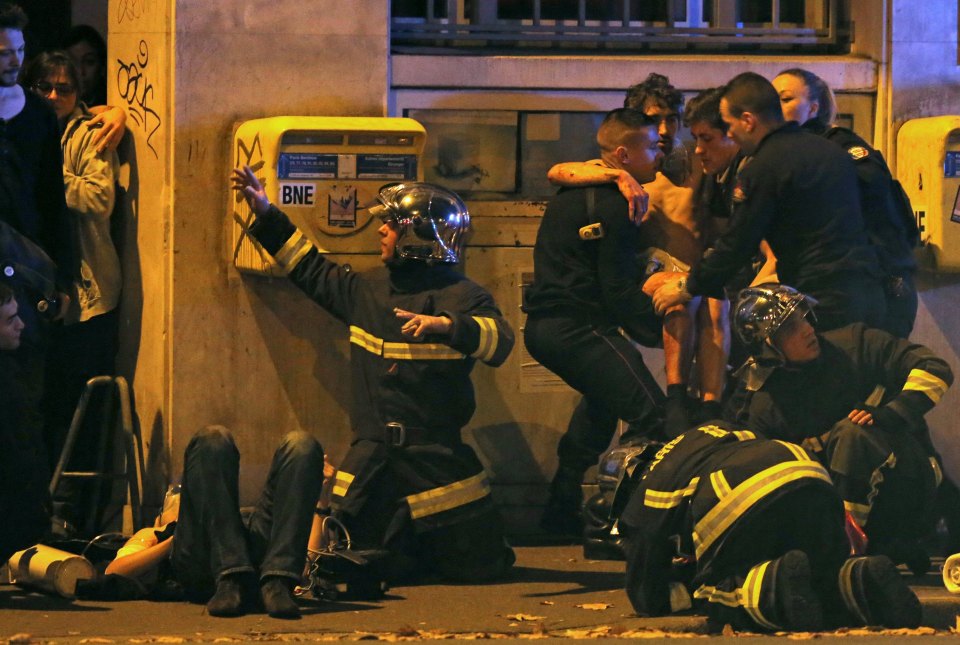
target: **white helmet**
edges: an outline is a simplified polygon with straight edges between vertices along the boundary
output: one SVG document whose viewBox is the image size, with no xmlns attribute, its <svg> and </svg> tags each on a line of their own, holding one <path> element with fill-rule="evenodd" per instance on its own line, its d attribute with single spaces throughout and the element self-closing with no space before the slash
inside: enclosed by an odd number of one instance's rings
<svg viewBox="0 0 960 645">
<path fill-rule="evenodd" d="M 469 230 L 470 218 L 466 206 L 457 194 L 443 187 L 428 183 L 412 182 L 391 185 L 381 189 L 377 198 L 378 204 L 370 208 L 371 214 L 385 221 L 392 220 L 398 227 L 396 253 L 399 258 L 435 263 L 455 264 L 460 262 L 465 238 Z"/>
</svg>

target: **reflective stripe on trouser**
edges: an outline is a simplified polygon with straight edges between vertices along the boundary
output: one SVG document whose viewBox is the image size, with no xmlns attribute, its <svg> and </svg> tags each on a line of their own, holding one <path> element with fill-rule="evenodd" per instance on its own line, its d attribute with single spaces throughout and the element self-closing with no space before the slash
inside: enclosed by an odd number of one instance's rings
<svg viewBox="0 0 960 645">
<path fill-rule="evenodd" d="M 694 598 L 726 607 L 742 609 L 753 622 L 765 629 L 776 630 L 783 629 L 776 622 L 772 611 L 774 576 L 773 561 L 766 561 L 753 567 L 743 576 L 732 576 L 715 586 L 703 584 L 693 594 Z"/>
<path fill-rule="evenodd" d="M 405 497 L 410 509 L 410 516 L 414 521 L 461 507 L 486 497 L 491 493 L 486 473 L 479 473 L 472 477 Z"/>
<path fill-rule="evenodd" d="M 867 559 L 866 557 L 849 558 L 840 569 L 838 576 L 838 582 L 841 596 L 847 609 L 865 625 L 870 623 L 867 616 L 868 609 L 860 605 L 855 588 L 857 584 L 854 579 L 856 569 L 864 563 Z"/>
</svg>

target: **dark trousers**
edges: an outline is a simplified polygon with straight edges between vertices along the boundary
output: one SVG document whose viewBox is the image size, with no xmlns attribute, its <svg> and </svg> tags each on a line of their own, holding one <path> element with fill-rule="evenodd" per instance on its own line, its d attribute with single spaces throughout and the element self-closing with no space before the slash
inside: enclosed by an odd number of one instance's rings
<svg viewBox="0 0 960 645">
<path fill-rule="evenodd" d="M 802 551 L 809 557 L 815 590 L 823 599 L 831 624 L 842 624 L 845 616 L 837 589 L 837 574 L 849 551 L 843 523 L 843 511 L 836 493 L 823 484 L 798 485 L 769 504 L 759 504 L 737 520 L 708 563 L 699 563 L 695 597 L 705 601 L 707 613 L 714 624 L 730 624 L 737 628 L 770 627 L 759 620 L 763 618 L 779 625 L 781 621 L 776 610 L 774 566 L 783 555 L 794 549 Z M 759 573 L 764 562 L 771 563 L 762 569 L 765 573 L 751 590 L 745 587 L 751 572 Z M 741 594 L 736 604 L 730 604 L 723 596 L 743 589 L 754 592 Z"/>
<path fill-rule="evenodd" d="M 816 329 L 821 332 L 860 322 L 870 327 L 882 328 L 887 318 L 887 296 L 880 279 L 863 274 L 851 273 L 831 276 L 829 281 L 815 282 L 796 286 L 801 292 L 814 298 L 819 302 L 814 311 L 817 318 Z"/>
<path fill-rule="evenodd" d="M 51 346 L 46 367 L 46 384 L 44 400 L 44 434 L 49 453 L 50 469 L 55 468 L 64 445 L 73 414 L 88 380 L 94 376 L 113 375 L 115 371 L 119 317 L 119 310 L 115 309 L 80 323 L 56 326 L 52 330 Z M 68 470 L 90 471 L 95 469 L 101 456 L 99 452 L 101 433 L 109 416 L 103 407 L 102 390 L 91 400 L 86 419 L 80 430 Z M 90 498 L 91 482 L 67 478 L 63 480 L 54 495 L 54 515 L 78 526 L 85 514 L 85 506 L 100 502 Z"/>
<path fill-rule="evenodd" d="M 872 426 L 860 426 L 848 420 L 842 420 L 832 427 L 825 446 L 824 460 L 845 506 L 869 536 L 872 551 L 874 547 L 881 548 L 898 539 L 917 540 L 932 528 L 938 480 L 932 457 L 918 440 L 905 428 L 886 429 Z"/>
<path fill-rule="evenodd" d="M 663 428 L 662 408 L 665 396 L 646 366 L 639 351 L 612 326 L 596 326 L 585 320 L 562 316 L 530 315 L 525 326 L 525 343 L 532 356 L 584 396 L 584 400 L 574 413 L 558 448 L 559 472 L 581 473 L 595 463 L 612 438 L 617 418 L 626 421 L 630 427 L 628 438 L 636 436 L 660 436 Z"/>
<path fill-rule="evenodd" d="M 382 574 L 389 582 L 409 582 L 423 575 L 436 574 L 447 580 L 480 583 L 502 577 L 514 562 L 515 556 L 505 540 L 502 520 L 489 493 L 482 494 L 465 483 L 483 473 L 483 468 L 472 449 L 456 437 L 445 444 L 427 443 L 402 447 L 389 447 L 380 442 L 363 439 L 356 440 L 341 465 L 340 474 L 348 473 L 353 476 L 345 499 L 334 496 L 334 508 L 350 532 L 354 549 L 384 550 L 390 555 L 383 564 Z M 438 508 L 413 516 L 409 500 L 417 496 L 430 496 Z M 468 492 L 465 499 L 452 493 L 459 487 L 460 492 Z"/>
<path fill-rule="evenodd" d="M 900 338 L 908 338 L 913 328 L 918 310 L 918 294 L 913 271 L 904 271 L 888 278 L 886 286 L 886 300 L 887 312 L 886 321 L 881 328 Z"/>
<path fill-rule="evenodd" d="M 230 574 L 259 572 L 260 577 L 281 576 L 299 580 L 304 566 L 313 513 L 322 486 L 323 470 L 323 451 L 319 443 L 307 433 L 300 431 L 289 433 L 275 452 L 267 480 L 253 513 L 245 524 L 239 512 L 238 480 L 240 454 L 230 432 L 221 426 L 210 426 L 195 434 L 186 448 L 179 515 L 171 561 L 177 579 L 191 595 L 207 595 L 212 593 L 219 577 Z"/>
</svg>

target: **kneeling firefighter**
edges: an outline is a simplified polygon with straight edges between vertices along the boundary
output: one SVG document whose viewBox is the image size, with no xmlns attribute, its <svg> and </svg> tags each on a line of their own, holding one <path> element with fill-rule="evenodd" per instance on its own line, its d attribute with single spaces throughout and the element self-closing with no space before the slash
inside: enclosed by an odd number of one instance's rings
<svg viewBox="0 0 960 645">
<path fill-rule="evenodd" d="M 634 487 L 618 523 L 627 551 L 627 592 L 634 608 L 640 616 L 657 616 L 690 608 L 694 600 L 703 606 L 713 627 L 729 624 L 739 629 L 784 630 L 812 630 L 849 625 L 882 625 L 888 627 L 916 627 L 920 621 L 920 604 L 887 556 L 847 558 L 850 548 L 845 532 L 843 504 L 825 468 L 796 444 L 765 439 L 721 423 L 697 427 L 662 446 L 649 463 L 635 470 Z"/>
<path fill-rule="evenodd" d="M 350 411 L 353 439 L 336 475 L 332 498 L 334 515 L 349 531 L 353 548 L 388 552 L 384 578 L 393 582 L 431 571 L 449 579 L 476 581 L 499 577 L 512 565 L 515 556 L 504 540 L 501 520 L 492 499 L 487 476 L 474 451 L 461 440 L 461 429 L 473 415 L 476 404 L 470 373 L 477 360 L 495 367 L 507 360 L 515 337 L 490 293 L 457 271 L 471 219 L 459 196 L 439 186 L 415 182 L 384 186 L 369 213 L 383 222 L 379 229 L 381 267 L 361 273 L 327 259 L 267 198 L 259 179 L 249 167 L 234 171 L 235 188 L 241 191 L 258 219 L 249 232 L 275 260 L 294 283 L 314 301 L 350 327 L 352 402 Z"/>
</svg>

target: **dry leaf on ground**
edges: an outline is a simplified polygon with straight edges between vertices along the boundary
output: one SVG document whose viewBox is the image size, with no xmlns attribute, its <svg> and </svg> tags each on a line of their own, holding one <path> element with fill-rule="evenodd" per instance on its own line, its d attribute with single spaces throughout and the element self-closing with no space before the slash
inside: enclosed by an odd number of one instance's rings
<svg viewBox="0 0 960 645">
<path fill-rule="evenodd" d="M 528 622 L 544 620 L 547 617 L 543 616 L 530 615 L 521 613 L 511 614 L 504 616 L 505 619 L 521 622 Z"/>
<path fill-rule="evenodd" d="M 576 607 L 588 610 L 595 610 L 593 611 L 605 610 L 611 607 L 613 607 L 613 603 L 585 603 L 576 605 Z"/>
</svg>

